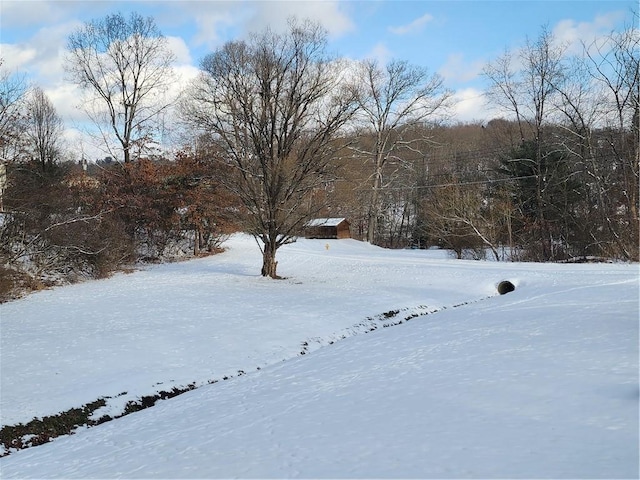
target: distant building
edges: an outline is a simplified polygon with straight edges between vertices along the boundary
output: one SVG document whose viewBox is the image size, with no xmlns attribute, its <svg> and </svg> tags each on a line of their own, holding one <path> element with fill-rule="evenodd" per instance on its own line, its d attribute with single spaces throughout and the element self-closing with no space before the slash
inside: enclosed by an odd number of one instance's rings
<svg viewBox="0 0 640 480">
<path fill-rule="evenodd" d="M 305 226 L 305 238 L 328 239 L 338 239 L 351 238 L 349 222 L 344 218 L 318 218 L 308 222 Z"/>
</svg>

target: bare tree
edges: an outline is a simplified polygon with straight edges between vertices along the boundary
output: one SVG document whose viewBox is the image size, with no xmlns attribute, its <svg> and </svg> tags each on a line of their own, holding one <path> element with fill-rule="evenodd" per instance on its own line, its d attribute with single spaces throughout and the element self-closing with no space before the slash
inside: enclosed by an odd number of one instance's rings
<svg viewBox="0 0 640 480">
<path fill-rule="evenodd" d="M 619 195 L 610 194 L 607 200 L 612 203 L 613 209 L 609 209 L 606 214 L 606 224 L 620 250 L 625 258 L 638 260 L 638 230 L 640 215 L 639 209 L 640 153 L 640 53 L 640 34 L 637 27 L 633 25 L 621 32 L 613 33 L 606 38 L 595 42 L 586 49 L 588 67 L 593 79 L 604 89 L 607 101 L 602 103 L 608 107 L 606 113 L 606 137 L 605 142 L 608 146 L 608 159 L 613 162 L 616 177 L 612 183 L 618 187 Z M 637 26 L 638 16 L 637 11 L 634 15 Z M 613 219 L 620 216 L 624 218 Z"/>
<path fill-rule="evenodd" d="M 476 183 L 465 184 L 460 182 L 454 176 L 449 184 L 436 188 L 422 200 L 423 204 L 422 213 L 425 217 L 424 232 L 433 239 L 454 251 L 458 258 L 463 258 L 464 251 L 472 251 L 477 258 L 483 258 L 485 248 L 489 248 L 492 252 L 496 261 L 500 261 L 500 255 L 498 251 L 498 243 L 500 224 L 496 215 L 492 210 L 492 206 L 488 200 L 483 185 Z"/>
<path fill-rule="evenodd" d="M 507 52 L 495 62 L 487 65 L 484 73 L 490 84 L 487 94 L 492 101 L 514 116 L 519 126 L 522 144 L 518 151 L 525 151 L 530 155 L 526 158 L 509 159 L 510 165 L 508 169 L 513 175 L 516 170 L 522 174 L 525 170 L 529 176 L 535 177 L 534 206 L 531 215 L 542 257 L 551 260 L 553 240 L 549 220 L 546 216 L 551 195 L 548 181 L 550 172 L 553 168 L 552 161 L 554 152 L 549 146 L 544 131 L 553 108 L 553 99 L 557 92 L 555 85 L 559 84 L 563 77 L 563 61 L 564 47 L 556 45 L 553 34 L 543 27 L 536 41 L 527 40 L 524 46 L 517 52 Z M 516 58 L 521 66 L 518 70 L 513 69 Z M 516 165 L 517 161 L 523 165 Z"/>
<path fill-rule="evenodd" d="M 425 122 L 436 114 L 444 110 L 452 93 L 444 89 L 442 78 L 436 74 L 429 75 L 426 69 L 411 65 L 405 61 L 393 60 L 383 67 L 375 61 L 366 61 L 361 64 L 357 92 L 360 120 L 365 126 L 364 134 L 372 135 L 373 139 L 369 144 L 361 143 L 357 153 L 371 160 L 373 168 L 371 176 L 371 196 L 369 202 L 367 241 L 375 244 L 381 207 L 380 192 L 384 187 L 383 174 L 386 165 L 393 160 L 401 161 L 397 154 L 402 149 L 411 149 L 412 143 L 422 139 L 407 139 L 403 134 L 402 126 Z"/>
<path fill-rule="evenodd" d="M 565 47 L 557 45 L 553 34 L 543 27 L 536 41 L 527 40 L 524 47 L 519 53 L 523 64 L 522 74 L 525 99 L 524 106 L 527 112 L 527 121 L 531 124 L 539 150 L 544 143 L 543 126 L 552 108 L 552 100 L 556 92 L 555 85 L 563 75 L 563 58 Z"/>
<path fill-rule="evenodd" d="M 514 66 L 516 62 L 516 54 L 512 51 L 507 50 L 499 57 L 485 66 L 483 73 L 490 83 L 490 86 L 485 94 L 489 102 L 499 107 L 509 115 L 512 115 L 517 123 L 520 136 L 520 143 L 526 139 L 525 130 L 526 121 L 524 116 L 521 94 L 522 88 L 522 82 Z"/>
<path fill-rule="evenodd" d="M 188 121 L 211 134 L 221 153 L 223 160 L 234 167 L 233 174 L 226 179 L 226 184 L 241 200 L 248 213 L 245 227 L 257 240 L 263 254 L 262 275 L 277 278 L 275 252 L 283 245 L 293 240 L 307 221 L 319 212 L 322 205 L 315 195 L 331 177 L 331 159 L 337 147 L 334 138 L 353 113 L 356 105 L 341 87 L 340 66 L 326 55 L 326 32 L 315 23 L 290 20 L 288 33 L 280 35 L 268 30 L 245 41 L 229 42 L 203 60 L 201 78 L 196 82 L 182 107 L 183 116 Z"/>
<path fill-rule="evenodd" d="M 3 59 L 0 57 L 0 161 L 5 160 L 16 160 L 23 152 L 24 143 L 21 134 L 23 130 L 26 117 L 24 110 L 24 101 L 26 96 L 27 88 L 23 76 L 9 72 L 2 67 Z"/>
<path fill-rule="evenodd" d="M 556 107 L 561 116 L 558 123 L 562 126 L 561 147 L 574 158 L 576 169 L 585 186 L 587 220 L 582 222 L 582 236 L 578 239 L 584 246 L 585 254 L 598 255 L 637 259 L 638 229 L 638 167 L 640 160 L 638 125 L 640 114 L 638 99 L 640 95 L 640 78 L 638 49 L 640 37 L 636 28 L 631 26 L 620 32 L 615 32 L 583 45 L 583 53 L 573 59 L 566 74 L 553 86 L 557 89 Z"/>
<path fill-rule="evenodd" d="M 51 168 L 59 154 L 61 136 L 63 129 L 63 123 L 55 108 L 47 96 L 41 88 L 35 86 L 30 93 L 30 97 L 27 101 L 27 106 L 28 116 L 26 134 L 29 140 L 30 145 L 37 157 L 43 172 L 44 171 Z"/>
<path fill-rule="evenodd" d="M 483 72 L 490 84 L 486 94 L 489 101 L 500 107 L 507 113 L 513 116 L 518 124 L 522 141 L 533 139 L 540 144 L 543 139 L 543 127 L 551 109 L 551 100 L 555 92 L 554 85 L 560 82 L 562 75 L 562 59 L 565 48 L 556 44 L 552 33 L 544 26 L 536 40 L 527 39 L 524 46 L 516 51 L 507 51 L 493 62 L 488 63 Z"/>
<path fill-rule="evenodd" d="M 133 13 L 127 19 L 119 12 L 85 24 L 68 38 L 66 68 L 71 80 L 95 94 L 96 103 L 89 102 L 84 106 L 105 139 L 111 138 L 108 132 L 115 136 L 122 150 L 125 164 L 131 160 L 133 147 L 141 150 L 152 141 L 154 124 L 160 115 L 170 104 L 165 95 L 172 81 L 172 64 L 175 58 L 168 46 L 167 40 L 161 34 L 152 18 Z M 102 130 L 106 123 L 108 130 Z"/>
</svg>

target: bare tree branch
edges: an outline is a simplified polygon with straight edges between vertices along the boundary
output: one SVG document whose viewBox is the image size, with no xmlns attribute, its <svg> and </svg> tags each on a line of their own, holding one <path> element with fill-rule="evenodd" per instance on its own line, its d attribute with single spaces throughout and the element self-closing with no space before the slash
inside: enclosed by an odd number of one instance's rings
<svg viewBox="0 0 640 480">
<path fill-rule="evenodd" d="M 148 142 L 153 132 L 153 120 L 172 103 L 165 96 L 172 81 L 172 64 L 175 58 L 168 47 L 166 38 L 162 36 L 151 17 L 145 18 L 133 12 L 128 19 L 119 13 L 88 23 L 69 36 L 67 47 L 68 53 L 65 66 L 70 78 L 86 90 L 90 91 L 100 100 L 107 123 L 122 149 L 125 163 L 132 160 L 132 147 L 136 144 Z M 91 118 L 98 123 L 96 115 Z"/>
<path fill-rule="evenodd" d="M 326 55 L 326 33 L 316 23 L 291 20 L 287 34 L 280 35 L 268 30 L 252 36 L 248 41 L 229 42 L 203 60 L 201 77 L 192 87 L 181 109 L 186 121 L 212 135 L 225 160 L 235 167 L 235 174 L 226 179 L 227 187 L 239 196 L 248 212 L 245 229 L 261 241 L 263 254 L 262 275 L 276 277 L 275 253 L 280 246 L 291 241 L 309 219 L 317 214 L 323 205 L 317 194 L 323 183 L 331 178 L 331 159 L 337 147 L 334 139 L 352 115 L 356 105 L 351 95 L 340 83 L 340 66 Z"/>
</svg>

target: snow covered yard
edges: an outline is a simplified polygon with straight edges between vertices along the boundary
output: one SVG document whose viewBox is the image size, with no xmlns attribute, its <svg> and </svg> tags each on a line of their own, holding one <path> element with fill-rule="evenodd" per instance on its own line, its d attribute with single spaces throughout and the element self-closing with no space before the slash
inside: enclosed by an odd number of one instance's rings
<svg viewBox="0 0 640 480">
<path fill-rule="evenodd" d="M 0 459 L 1 478 L 374 478 L 638 478 L 638 265 L 590 265 L 516 264 L 452 260 L 437 251 L 389 251 L 351 240 L 302 240 L 280 249 L 278 272 L 289 278 L 279 282 L 259 277 L 260 254 L 252 238 L 235 235 L 222 255 L 147 269 L 132 274 L 41 292 L 0 307 L 1 373 L 0 408 L 2 425 L 14 425 L 106 397 L 108 404 L 95 415 L 118 414 L 128 400 L 193 383 L 202 387 L 148 409 Z M 517 285 L 514 292 L 497 297 L 496 284 L 505 278 Z"/>
</svg>

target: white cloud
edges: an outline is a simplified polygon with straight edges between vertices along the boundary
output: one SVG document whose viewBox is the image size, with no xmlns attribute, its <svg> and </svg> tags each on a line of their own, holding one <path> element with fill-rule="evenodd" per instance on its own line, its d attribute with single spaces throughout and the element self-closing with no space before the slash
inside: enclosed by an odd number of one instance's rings
<svg viewBox="0 0 640 480">
<path fill-rule="evenodd" d="M 260 30 L 268 25 L 277 30 L 284 30 L 287 26 L 287 21 L 291 16 L 300 19 L 309 19 L 317 22 L 325 28 L 331 37 L 338 37 L 354 29 L 354 24 L 340 6 L 340 2 L 334 1 L 282 1 L 278 2 L 258 2 L 256 14 L 247 25 L 250 30 Z"/>
<path fill-rule="evenodd" d="M 234 24 L 233 16 L 226 13 L 213 13 L 203 12 L 198 14 L 195 20 L 196 22 L 196 32 L 193 38 L 194 43 L 197 45 L 204 45 L 210 49 L 215 49 L 223 42 L 223 38 L 217 30 L 229 27 Z"/>
<path fill-rule="evenodd" d="M 176 63 L 180 65 L 189 65 L 192 63 L 192 59 L 190 51 L 183 38 L 172 36 L 166 36 L 167 43 L 169 48 L 176 58 Z"/>
<path fill-rule="evenodd" d="M 176 18 L 173 23 L 196 21 L 196 31 L 191 40 L 197 45 L 203 45 L 210 49 L 215 49 L 229 37 L 240 39 L 251 33 L 260 32 L 268 27 L 276 31 L 284 31 L 287 27 L 288 18 L 310 19 L 319 23 L 333 37 L 338 37 L 356 28 L 340 2 L 336 1 L 264 1 L 252 2 L 222 1 L 208 2 L 186 1 L 176 3 Z"/>
<path fill-rule="evenodd" d="M 479 76 L 484 66 L 484 62 L 479 60 L 471 62 L 466 62 L 463 53 L 455 53 L 448 56 L 447 61 L 440 69 L 438 72 L 446 81 L 465 82 L 471 81 Z"/>
<path fill-rule="evenodd" d="M 495 117 L 496 113 L 487 105 L 482 91 L 475 88 L 467 88 L 456 91 L 453 96 L 452 118 L 456 121 L 464 122 L 483 121 L 487 121 Z"/>
<path fill-rule="evenodd" d="M 2 0 L 2 25 L 10 25 L 14 28 L 19 27 L 27 27 L 36 24 L 47 22 L 57 21 L 65 15 L 62 10 L 66 2 L 38 1 L 20 1 Z"/>
<path fill-rule="evenodd" d="M 173 101 L 181 96 L 191 81 L 195 79 L 200 73 L 200 69 L 192 65 L 179 65 L 174 68 L 174 71 L 176 80 L 171 85 L 167 93 L 166 98 Z M 175 114 L 171 108 L 171 114 L 168 116 L 175 116 Z"/>
<path fill-rule="evenodd" d="M 0 44 L 0 57 L 3 61 L 2 68 L 7 71 L 12 72 L 24 70 L 24 66 L 33 61 L 37 57 L 37 52 L 35 48 L 29 46 L 8 44 Z"/>
<path fill-rule="evenodd" d="M 109 13 L 113 13 L 122 7 L 119 3 L 135 4 L 133 0 L 129 0 L 117 2 L 104 0 L 0 0 L 2 12 L 0 19 L 0 25 L 14 29 L 19 28 L 30 28 L 44 24 L 55 24 L 67 21 L 74 18 L 99 18 Z M 151 0 L 143 0 L 142 4 L 152 4 Z"/>
<path fill-rule="evenodd" d="M 364 58 L 372 59 L 378 61 L 381 65 L 385 65 L 391 60 L 392 56 L 392 52 L 382 43 L 377 43 L 369 52 Z"/>
<path fill-rule="evenodd" d="M 387 29 L 392 33 L 398 35 L 403 35 L 417 32 L 422 30 L 426 24 L 433 20 L 433 16 L 429 14 L 426 14 L 414 20 L 408 24 L 400 26 L 392 26 Z"/>
<path fill-rule="evenodd" d="M 188 64 L 182 64 L 184 65 L 179 65 L 174 68 L 176 74 L 178 79 L 176 83 L 182 85 L 187 83 L 198 76 L 201 70 L 196 66 Z"/>
<path fill-rule="evenodd" d="M 70 126 L 87 120 L 81 109 L 83 93 L 79 87 L 73 84 L 65 82 L 61 82 L 57 85 L 43 88 L 43 90 L 54 106 L 58 114 L 64 120 L 66 125 Z"/>
<path fill-rule="evenodd" d="M 582 42 L 588 45 L 598 38 L 608 34 L 613 30 L 617 22 L 625 17 L 624 12 L 612 12 L 607 14 L 598 16 L 591 22 L 579 22 L 569 19 L 558 22 L 555 26 L 552 31 L 554 37 L 559 44 L 567 47 L 567 53 L 578 53 L 582 52 Z"/>
<path fill-rule="evenodd" d="M 27 73 L 31 76 L 32 82 L 44 88 L 48 86 L 62 81 L 64 76 L 63 61 L 67 37 L 78 24 L 77 22 L 69 22 L 53 27 L 48 27 L 40 29 L 32 36 L 22 43 L 2 45 L 0 56 L 6 60 L 6 67 Z"/>
</svg>

